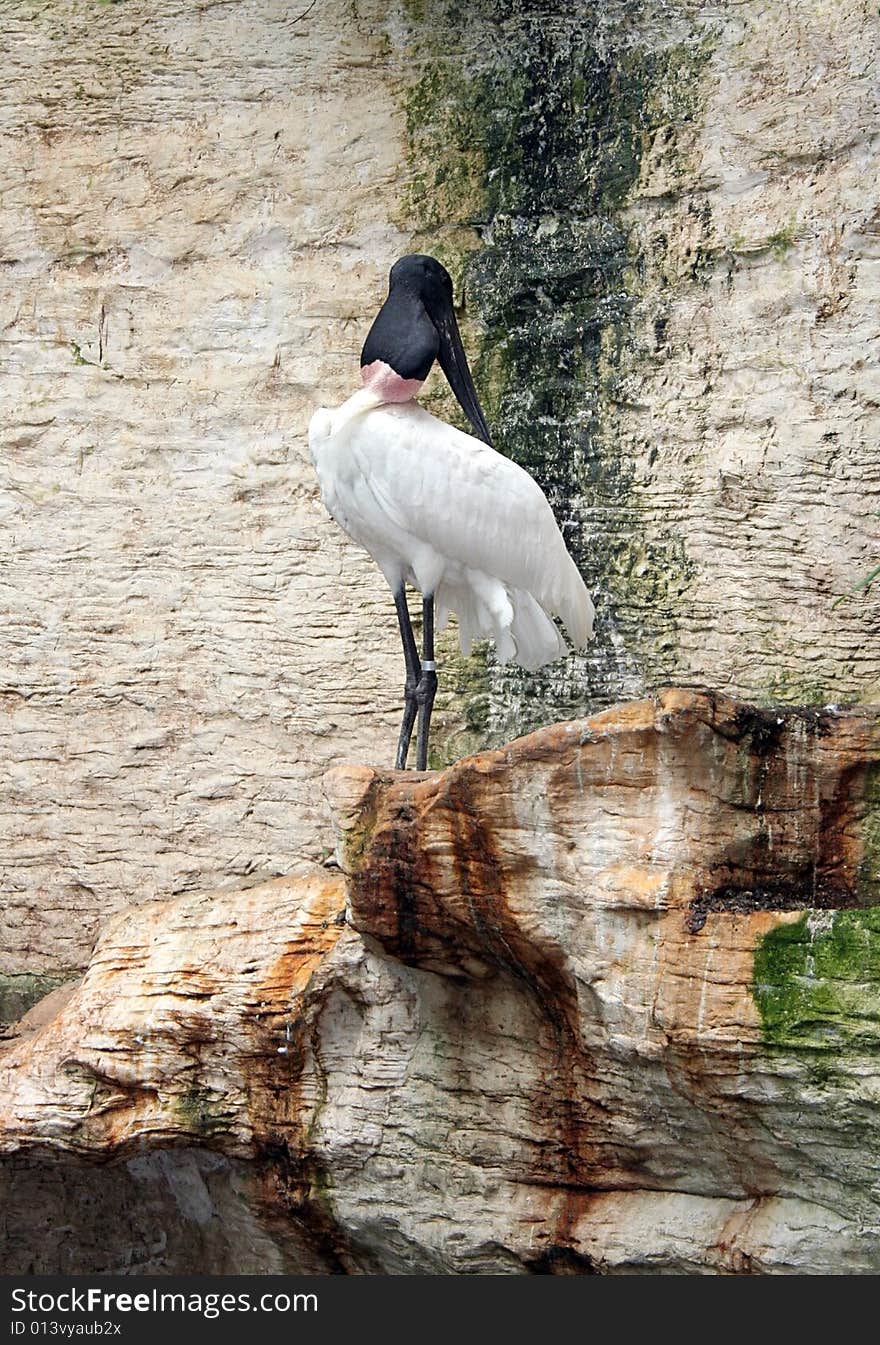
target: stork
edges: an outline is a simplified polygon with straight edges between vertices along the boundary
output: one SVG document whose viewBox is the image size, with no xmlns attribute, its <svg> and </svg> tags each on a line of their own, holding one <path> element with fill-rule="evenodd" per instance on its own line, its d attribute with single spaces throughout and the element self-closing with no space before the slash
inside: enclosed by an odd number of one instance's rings
<svg viewBox="0 0 880 1345">
<path fill-rule="evenodd" d="M 592 636 L 594 607 L 541 489 L 524 469 L 494 450 L 466 358 L 454 312 L 452 281 L 444 266 L 428 255 L 407 255 L 391 267 L 389 293 L 367 335 L 361 357 L 362 387 L 337 408 L 316 410 L 309 424 L 309 445 L 326 509 L 347 534 L 376 561 L 392 591 L 402 639 L 406 676 L 396 769 L 404 769 L 417 716 L 416 767 L 426 770 L 430 721 L 437 685 L 434 638 L 453 611 L 458 615 L 460 647 L 467 657 L 475 639 L 494 639 L 500 663 L 512 660 L 531 672 L 569 652 L 552 618 L 560 616 L 575 647 L 582 648 Z M 430 415 L 414 399 L 437 358 L 477 438 Z M 421 591 L 423 608 L 421 656 L 413 631 L 406 598 L 407 583 Z"/>
</svg>

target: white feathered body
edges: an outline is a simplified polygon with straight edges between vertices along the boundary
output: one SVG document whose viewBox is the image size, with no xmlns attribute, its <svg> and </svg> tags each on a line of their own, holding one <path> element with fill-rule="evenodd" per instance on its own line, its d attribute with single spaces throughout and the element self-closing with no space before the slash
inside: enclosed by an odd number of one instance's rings
<svg viewBox="0 0 880 1345">
<path fill-rule="evenodd" d="M 309 444 L 326 508 L 348 535 L 374 558 L 394 592 L 404 581 L 435 597 L 437 628 L 442 629 L 452 611 L 458 616 L 461 648 L 467 656 L 475 639 L 494 639 L 501 663 L 512 660 L 531 671 L 567 653 L 567 646 L 551 618 L 560 615 L 575 646 L 582 647 L 592 635 L 593 605 L 541 489 L 526 471 L 477 439 L 433 417 L 415 402 L 377 405 L 362 391 L 336 410 L 317 410 L 309 425 Z"/>
</svg>

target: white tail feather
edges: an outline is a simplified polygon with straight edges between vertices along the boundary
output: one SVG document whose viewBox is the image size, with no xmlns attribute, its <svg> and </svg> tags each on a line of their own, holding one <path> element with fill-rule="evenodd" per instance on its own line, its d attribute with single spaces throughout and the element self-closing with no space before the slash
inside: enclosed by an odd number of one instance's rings
<svg viewBox="0 0 880 1345">
<path fill-rule="evenodd" d="M 595 612 L 594 606 L 581 576 L 573 560 L 568 556 L 568 569 L 564 578 L 562 590 L 554 606 L 563 621 L 570 638 L 575 648 L 579 649 L 584 647 L 592 637 Z"/>
<path fill-rule="evenodd" d="M 436 595 L 438 630 L 445 627 L 450 612 L 454 611 L 458 617 L 460 646 L 464 655 L 468 657 L 474 642 L 487 639 L 495 641 L 499 662 L 503 664 L 512 661 L 532 672 L 568 653 L 565 641 L 552 620 L 530 593 L 501 585 L 504 601 L 490 604 L 470 586 L 441 584 Z"/>
</svg>

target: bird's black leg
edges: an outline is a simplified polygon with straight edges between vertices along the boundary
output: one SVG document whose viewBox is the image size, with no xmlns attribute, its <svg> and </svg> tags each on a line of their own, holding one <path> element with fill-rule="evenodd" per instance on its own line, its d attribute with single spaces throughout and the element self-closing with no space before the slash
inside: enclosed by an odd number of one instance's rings
<svg viewBox="0 0 880 1345">
<path fill-rule="evenodd" d="M 416 770 L 426 770 L 429 732 L 431 716 L 437 685 L 437 679 L 434 660 L 434 599 L 431 595 L 423 599 L 423 652 L 421 668 L 421 675 L 415 690 L 415 697 L 418 708 L 417 757 Z"/>
<path fill-rule="evenodd" d="M 394 595 L 403 647 L 406 670 L 404 714 L 400 732 L 396 761 L 396 769 L 405 769 L 408 752 L 417 710 L 416 692 L 422 678 L 422 671 L 406 599 L 405 588 L 402 583 Z"/>
</svg>

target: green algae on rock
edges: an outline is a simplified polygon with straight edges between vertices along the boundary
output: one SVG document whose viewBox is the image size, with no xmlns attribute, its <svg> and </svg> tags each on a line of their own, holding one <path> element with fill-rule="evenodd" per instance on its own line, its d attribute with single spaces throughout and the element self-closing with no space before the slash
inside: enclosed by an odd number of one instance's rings
<svg viewBox="0 0 880 1345">
<path fill-rule="evenodd" d="M 878 761 L 867 767 L 864 792 L 864 810 L 861 822 L 861 834 L 863 853 L 858 876 L 860 898 L 865 905 L 880 904 L 880 745 L 878 745 Z"/>
<path fill-rule="evenodd" d="M 464 707 L 464 719 L 485 721 L 485 741 L 498 742 L 558 717 L 580 714 L 669 677 L 675 666 L 675 614 L 692 574 L 681 538 L 665 526 L 646 522 L 637 467 L 648 447 L 623 434 L 619 412 L 636 404 L 639 367 L 655 358 L 660 299 L 644 312 L 644 274 L 665 261 L 645 254 L 646 241 L 623 212 L 640 179 L 643 156 L 662 134 L 666 160 L 675 160 L 675 128 L 694 122 L 706 37 L 694 29 L 684 6 L 666 7 L 662 30 L 645 6 L 584 2 L 553 5 L 527 0 L 467 5 L 448 0 L 433 6 L 406 5 L 418 75 L 404 97 L 412 174 L 407 207 L 417 224 L 416 246 L 436 253 L 462 282 L 481 335 L 475 373 L 499 449 L 531 471 L 549 497 L 568 545 L 595 598 L 598 614 L 595 642 L 585 651 L 534 674 L 499 666 L 489 650 L 486 689 L 475 691 L 479 713 Z"/>
<path fill-rule="evenodd" d="M 764 1039 L 769 1045 L 830 1051 L 846 1048 L 876 1050 L 880 1045 L 880 907 L 856 910 L 807 911 L 794 923 L 781 924 L 765 935 L 756 949 L 754 963 L 754 995 L 761 1014 Z"/>
<path fill-rule="evenodd" d="M 35 1005 L 46 996 L 63 985 L 68 983 L 78 975 L 77 971 L 72 970 L 65 974 L 48 974 L 25 972 L 9 972 L 0 974 L 0 1025 L 15 1023 Z"/>
<path fill-rule="evenodd" d="M 218 1112 L 218 1096 L 210 1089 L 191 1082 L 185 1092 L 177 1097 L 176 1103 L 181 1119 L 182 1126 L 195 1133 L 209 1137 L 224 1133 L 229 1130 L 232 1118 L 221 1109 Z"/>
</svg>

